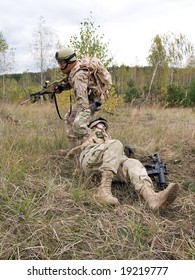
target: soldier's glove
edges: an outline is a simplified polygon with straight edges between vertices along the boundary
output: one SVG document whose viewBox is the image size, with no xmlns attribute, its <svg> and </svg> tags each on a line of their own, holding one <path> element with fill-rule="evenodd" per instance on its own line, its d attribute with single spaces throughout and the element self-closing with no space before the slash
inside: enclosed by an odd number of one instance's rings
<svg viewBox="0 0 195 280">
<path fill-rule="evenodd" d="M 62 84 L 60 84 L 56 86 L 55 89 L 55 93 L 61 93 L 62 92 L 64 88 Z"/>
<path fill-rule="evenodd" d="M 56 85 L 58 86 L 55 87 L 55 91 L 56 93 L 60 93 L 64 90 L 68 90 L 72 88 L 71 87 L 69 83 L 70 82 L 62 82 Z"/>
</svg>

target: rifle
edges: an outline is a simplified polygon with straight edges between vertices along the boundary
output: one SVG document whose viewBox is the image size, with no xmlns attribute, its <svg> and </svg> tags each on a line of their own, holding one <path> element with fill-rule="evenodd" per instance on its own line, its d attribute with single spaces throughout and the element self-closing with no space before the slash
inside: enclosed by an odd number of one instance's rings
<svg viewBox="0 0 195 280">
<path fill-rule="evenodd" d="M 146 169 L 148 174 L 151 178 L 155 180 L 158 185 L 162 190 L 166 188 L 166 179 L 165 175 L 167 174 L 167 168 L 165 163 L 161 162 L 160 156 L 157 152 L 156 154 L 148 156 L 148 158 L 152 160 L 154 162 L 151 164 L 146 164 L 144 165 Z"/>
<path fill-rule="evenodd" d="M 166 180 L 167 168 L 165 163 L 161 162 L 160 156 L 157 152 L 156 154 L 150 155 L 147 157 L 154 162 L 152 163 L 148 163 L 144 165 L 148 174 L 157 184 L 162 190 L 166 188 Z M 125 145 L 124 148 L 125 155 L 130 158 L 135 158 L 135 149 L 133 146 L 129 145 Z"/>
<path fill-rule="evenodd" d="M 42 96 L 47 95 L 51 95 L 51 97 L 50 98 L 54 100 L 57 112 L 59 117 L 63 120 L 63 118 L 61 117 L 57 103 L 56 97 L 56 93 L 61 93 L 61 91 L 70 89 L 70 85 L 67 77 L 64 77 L 64 78 L 58 81 L 54 81 L 53 83 L 49 84 L 49 81 L 45 81 L 45 84 L 41 90 L 37 92 L 29 94 L 29 98 L 19 104 L 22 105 L 29 101 L 31 101 L 31 103 L 34 103 L 40 100 Z"/>
</svg>

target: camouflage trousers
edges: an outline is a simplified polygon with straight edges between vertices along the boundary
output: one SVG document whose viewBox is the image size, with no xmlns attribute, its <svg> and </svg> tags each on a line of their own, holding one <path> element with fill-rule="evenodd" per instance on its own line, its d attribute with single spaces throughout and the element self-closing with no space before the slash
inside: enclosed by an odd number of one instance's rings
<svg viewBox="0 0 195 280">
<path fill-rule="evenodd" d="M 146 170 L 142 163 L 139 160 L 132 158 L 125 157 L 123 144 L 118 140 L 108 140 L 107 142 L 100 144 L 93 144 L 87 147 L 81 152 L 80 157 L 80 164 L 82 169 L 86 175 L 89 175 L 99 171 L 102 172 L 108 170 L 112 171 L 115 175 L 115 179 L 123 182 L 130 183 L 134 187 L 136 191 L 140 191 L 143 186 L 147 185 L 153 186 L 151 179 L 148 175 Z"/>
</svg>

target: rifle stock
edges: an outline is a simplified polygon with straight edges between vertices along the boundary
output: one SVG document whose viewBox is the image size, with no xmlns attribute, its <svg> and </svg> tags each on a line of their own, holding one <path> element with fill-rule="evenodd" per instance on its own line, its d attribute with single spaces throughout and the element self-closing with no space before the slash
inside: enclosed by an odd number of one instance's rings
<svg viewBox="0 0 195 280">
<path fill-rule="evenodd" d="M 155 154 L 147 157 L 153 160 L 153 164 L 146 164 L 144 165 L 146 169 L 149 176 L 155 179 L 156 177 L 157 179 L 157 183 L 162 190 L 166 188 L 166 180 L 167 168 L 165 163 L 161 162 L 160 156 L 159 154 Z"/>
</svg>

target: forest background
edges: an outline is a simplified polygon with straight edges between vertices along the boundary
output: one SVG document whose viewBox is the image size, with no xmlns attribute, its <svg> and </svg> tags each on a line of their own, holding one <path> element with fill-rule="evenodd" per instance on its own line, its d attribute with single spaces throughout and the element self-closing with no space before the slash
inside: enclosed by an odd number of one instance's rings
<svg viewBox="0 0 195 280">
<path fill-rule="evenodd" d="M 92 12 L 89 17 L 84 19 L 80 24 L 80 31 L 79 35 L 72 35 L 70 39 L 69 45 L 75 49 L 79 59 L 86 54 L 99 57 L 108 68 L 112 76 L 113 84 L 112 94 L 119 97 L 125 102 L 133 102 L 137 101 L 150 100 L 150 102 L 158 102 L 165 106 L 181 106 L 187 107 L 195 105 L 195 80 L 195 52 L 194 45 L 188 40 L 184 34 L 175 34 L 170 32 L 163 34 L 156 34 L 153 39 L 147 56 L 148 66 L 143 66 L 113 65 L 113 58 L 110 54 L 109 49 L 109 41 L 106 41 L 99 25 L 94 22 Z M 13 73 L 14 65 L 14 48 L 9 47 L 4 36 L 3 31 L 0 32 L 0 99 L 3 101 L 15 102 L 27 98 L 29 94 L 40 89 L 44 84 L 45 80 L 54 81 L 60 78 L 61 74 L 54 59 L 55 51 L 62 47 L 52 30 L 46 23 L 44 18 L 40 17 L 38 20 L 37 28 L 32 35 L 32 41 L 29 46 L 29 52 L 31 52 L 37 71 L 33 72 Z"/>
</svg>

